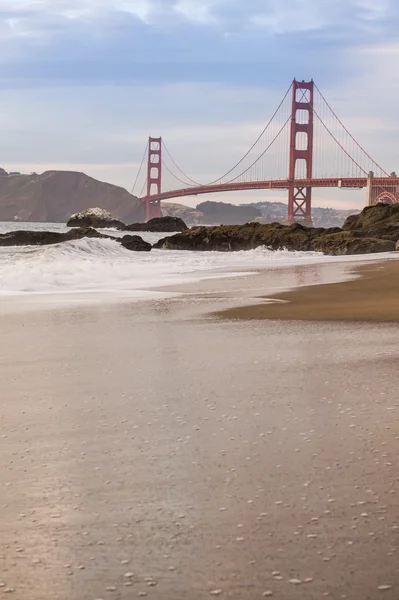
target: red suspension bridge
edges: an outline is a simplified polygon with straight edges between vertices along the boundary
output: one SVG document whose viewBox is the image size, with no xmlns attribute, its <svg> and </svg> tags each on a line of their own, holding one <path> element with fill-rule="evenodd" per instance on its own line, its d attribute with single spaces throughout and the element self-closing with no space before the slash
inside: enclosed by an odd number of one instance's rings
<svg viewBox="0 0 399 600">
<path fill-rule="evenodd" d="M 146 220 L 161 216 L 161 201 L 166 200 L 210 193 L 250 190 L 288 190 L 288 224 L 298 220 L 311 225 L 312 188 L 367 189 L 367 204 L 371 205 L 379 202 L 394 203 L 399 202 L 399 180 L 395 173 L 388 174 L 363 148 L 351 134 L 333 110 L 313 80 L 307 82 L 294 80 L 266 126 L 251 147 L 236 164 L 219 178 L 207 183 L 201 183 L 188 176 L 176 163 L 162 139 L 150 137 L 143 158 L 135 183 L 135 189 L 147 158 L 146 176 L 140 196 L 146 207 Z M 162 180 L 164 170 L 177 182 L 176 190 L 162 191 Z"/>
</svg>

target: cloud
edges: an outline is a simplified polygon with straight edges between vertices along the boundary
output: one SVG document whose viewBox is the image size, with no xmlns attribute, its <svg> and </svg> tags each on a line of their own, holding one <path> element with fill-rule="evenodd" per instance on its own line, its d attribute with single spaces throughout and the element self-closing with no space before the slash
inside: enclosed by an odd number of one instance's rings
<svg viewBox="0 0 399 600">
<path fill-rule="evenodd" d="M 55 165 L 81 170 L 130 188 L 149 134 L 163 135 L 179 165 L 193 177 L 202 181 L 213 179 L 229 168 L 245 152 L 269 117 L 293 78 L 315 79 L 344 122 L 371 154 L 390 170 L 395 169 L 399 80 L 392 66 L 399 60 L 399 46 L 385 41 L 394 38 L 399 24 L 399 5 L 394 0 L 214 0 L 0 0 L 0 125 L 2 140 L 0 163 L 11 169 L 44 170 Z M 231 196 L 236 201 L 249 200 L 255 196 L 250 193 Z M 316 192 L 316 198 L 331 203 L 327 194 Z M 349 203 L 362 202 L 363 194 L 357 201 L 351 193 Z M 173 185 L 166 177 L 165 186 Z M 219 201 L 230 197 L 216 196 Z"/>
<path fill-rule="evenodd" d="M 130 16 L 148 25 L 157 26 L 184 27 L 184 21 L 192 24 L 209 25 L 218 24 L 222 32 L 244 32 L 252 28 L 258 28 L 269 33 L 277 33 L 339 27 L 341 31 L 357 29 L 364 22 L 385 20 L 391 15 L 395 0 L 248 0 L 244 2 L 238 0 L 108 0 L 0 0 L 0 19 L 4 29 L 8 29 L 9 37 L 24 35 L 46 35 L 48 39 L 62 28 L 67 29 L 82 25 L 87 29 L 95 30 L 104 27 L 109 19 L 119 21 L 119 26 L 123 29 L 123 19 Z M 342 17 L 351 18 L 351 22 L 346 21 Z"/>
</svg>

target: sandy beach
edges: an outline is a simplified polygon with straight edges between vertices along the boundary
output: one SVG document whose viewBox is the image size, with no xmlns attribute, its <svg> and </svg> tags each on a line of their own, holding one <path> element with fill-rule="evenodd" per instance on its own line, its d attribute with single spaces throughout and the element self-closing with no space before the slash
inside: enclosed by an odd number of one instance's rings
<svg viewBox="0 0 399 600">
<path fill-rule="evenodd" d="M 147 302 L 67 305 L 60 302 L 52 308 L 3 302 L 1 314 L 0 487 L 0 593 L 8 591 L 15 600 L 128 600 L 138 597 L 160 600 L 200 600 L 215 597 L 245 600 L 268 597 L 284 600 L 357 599 L 399 598 L 398 548 L 399 524 L 399 488 L 396 467 L 399 439 L 398 325 L 394 323 L 327 321 L 307 321 L 291 308 L 324 294 L 347 294 L 348 309 L 366 298 L 364 286 L 354 299 L 351 286 L 370 285 L 391 316 L 395 313 L 396 286 L 389 291 L 399 264 L 379 263 L 366 268 L 386 275 L 386 295 L 379 276 L 288 292 L 287 288 L 349 278 L 350 265 L 297 267 L 244 278 L 213 280 L 185 288 L 186 296 Z M 290 304 L 268 306 L 262 298 L 283 293 Z M 264 318 L 269 310 L 291 310 L 290 316 L 274 314 L 272 320 Z M 214 312 L 239 306 L 224 319 Z"/>
<path fill-rule="evenodd" d="M 254 319 L 268 319 L 314 321 L 369 322 L 399 322 L 399 260 L 390 260 L 379 263 L 359 266 L 352 269 L 354 277 L 351 281 L 332 282 L 325 285 L 308 285 L 286 292 L 269 295 L 261 302 L 253 306 L 235 307 L 220 313 L 220 316 L 227 318 Z"/>
</svg>

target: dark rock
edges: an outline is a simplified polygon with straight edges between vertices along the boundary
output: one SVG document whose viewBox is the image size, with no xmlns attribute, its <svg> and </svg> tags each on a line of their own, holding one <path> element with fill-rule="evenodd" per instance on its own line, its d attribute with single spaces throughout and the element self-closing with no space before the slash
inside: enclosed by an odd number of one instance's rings
<svg viewBox="0 0 399 600">
<path fill-rule="evenodd" d="M 389 240 L 377 239 L 369 237 L 357 237 L 341 231 L 342 232 L 320 236 L 314 239 L 311 244 L 311 250 L 321 252 L 327 255 L 353 255 L 375 253 L 395 251 L 395 242 Z"/>
<path fill-rule="evenodd" d="M 183 220 L 177 217 L 166 216 L 164 217 L 151 219 L 146 223 L 135 223 L 127 226 L 126 229 L 128 231 L 163 232 L 182 232 L 188 229 L 187 225 L 185 224 Z"/>
<path fill-rule="evenodd" d="M 395 242 L 399 240 L 399 204 L 388 205 L 381 203 L 374 206 L 367 207 L 358 215 L 353 215 L 347 218 L 343 226 L 343 230 L 347 231 L 356 232 L 359 236 L 363 235 L 374 238 L 394 241 Z"/>
<path fill-rule="evenodd" d="M 0 246 L 15 246 L 38 245 L 47 245 L 56 244 L 67 241 L 79 240 L 85 237 L 94 238 L 103 238 L 116 239 L 103 235 L 91 228 L 76 228 L 64 233 L 52 232 L 30 231 L 23 230 L 0 234 Z"/>
<path fill-rule="evenodd" d="M 190 250 L 210 250 L 225 251 L 248 250 L 264 245 L 274 250 L 285 247 L 295 250 L 309 250 L 311 238 L 307 228 L 293 228 L 279 224 L 272 224 L 262 225 L 258 223 L 249 223 L 244 225 L 229 225 L 206 227 L 200 226 L 161 240 L 153 246 L 157 248 Z"/>
<path fill-rule="evenodd" d="M 29 231 L 23 230 L 0 234 L 0 246 L 27 246 L 31 245 L 36 246 L 57 244 L 68 241 L 80 240 L 86 237 L 104 239 L 110 239 L 122 244 L 126 249 L 134 251 L 151 251 L 152 245 L 144 241 L 141 237 L 128 235 L 119 238 L 102 234 L 92 228 L 74 228 L 65 233 L 34 231 Z"/>
<path fill-rule="evenodd" d="M 367 207 L 360 215 L 348 218 L 344 230 L 337 228 L 310 228 L 298 223 L 287 226 L 276 223 L 262 225 L 258 223 L 249 223 L 242 225 L 203 227 L 196 227 L 163 239 L 155 244 L 153 248 L 158 248 L 178 250 L 208 250 L 225 251 L 248 250 L 261 246 L 265 246 L 273 250 L 284 249 L 292 251 L 316 251 L 332 255 L 358 254 L 394 251 L 399 237 L 399 205 L 394 206 L 378 205 L 374 207 Z"/>
<path fill-rule="evenodd" d="M 121 243 L 126 249 L 134 251 L 143 251 L 147 252 L 151 251 L 152 247 L 150 243 L 144 241 L 140 236 L 134 235 L 126 235 L 121 238 Z"/>
<path fill-rule="evenodd" d="M 67 227 L 82 227 L 105 228 L 112 228 L 124 231 L 126 229 L 126 225 L 114 217 L 106 210 L 98 208 L 91 208 L 79 213 L 77 213 L 71 216 L 67 223 Z"/>
</svg>

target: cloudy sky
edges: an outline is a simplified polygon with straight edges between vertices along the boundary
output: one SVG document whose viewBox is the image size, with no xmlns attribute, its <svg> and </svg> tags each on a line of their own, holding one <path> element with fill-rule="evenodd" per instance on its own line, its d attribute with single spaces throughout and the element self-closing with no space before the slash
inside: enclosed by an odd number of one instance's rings
<svg viewBox="0 0 399 600">
<path fill-rule="evenodd" d="M 178 163 L 197 180 L 208 181 L 216 178 L 238 159 L 265 124 L 293 78 L 314 79 L 354 135 L 387 171 L 399 170 L 397 158 L 399 62 L 399 1 L 391 0 L 0 0 L 0 125 L 1 129 L 0 164 L 9 170 L 41 172 L 50 168 L 82 170 L 97 178 L 131 188 L 149 135 L 162 135 Z M 318 191 L 317 204 L 343 207 L 363 202 L 361 196 L 335 190 L 333 195 Z M 248 192 L 235 197 L 216 196 L 218 200 L 249 201 L 260 198 Z M 274 199 L 267 191 L 261 197 Z M 196 204 L 195 197 L 185 203 Z"/>
</svg>

